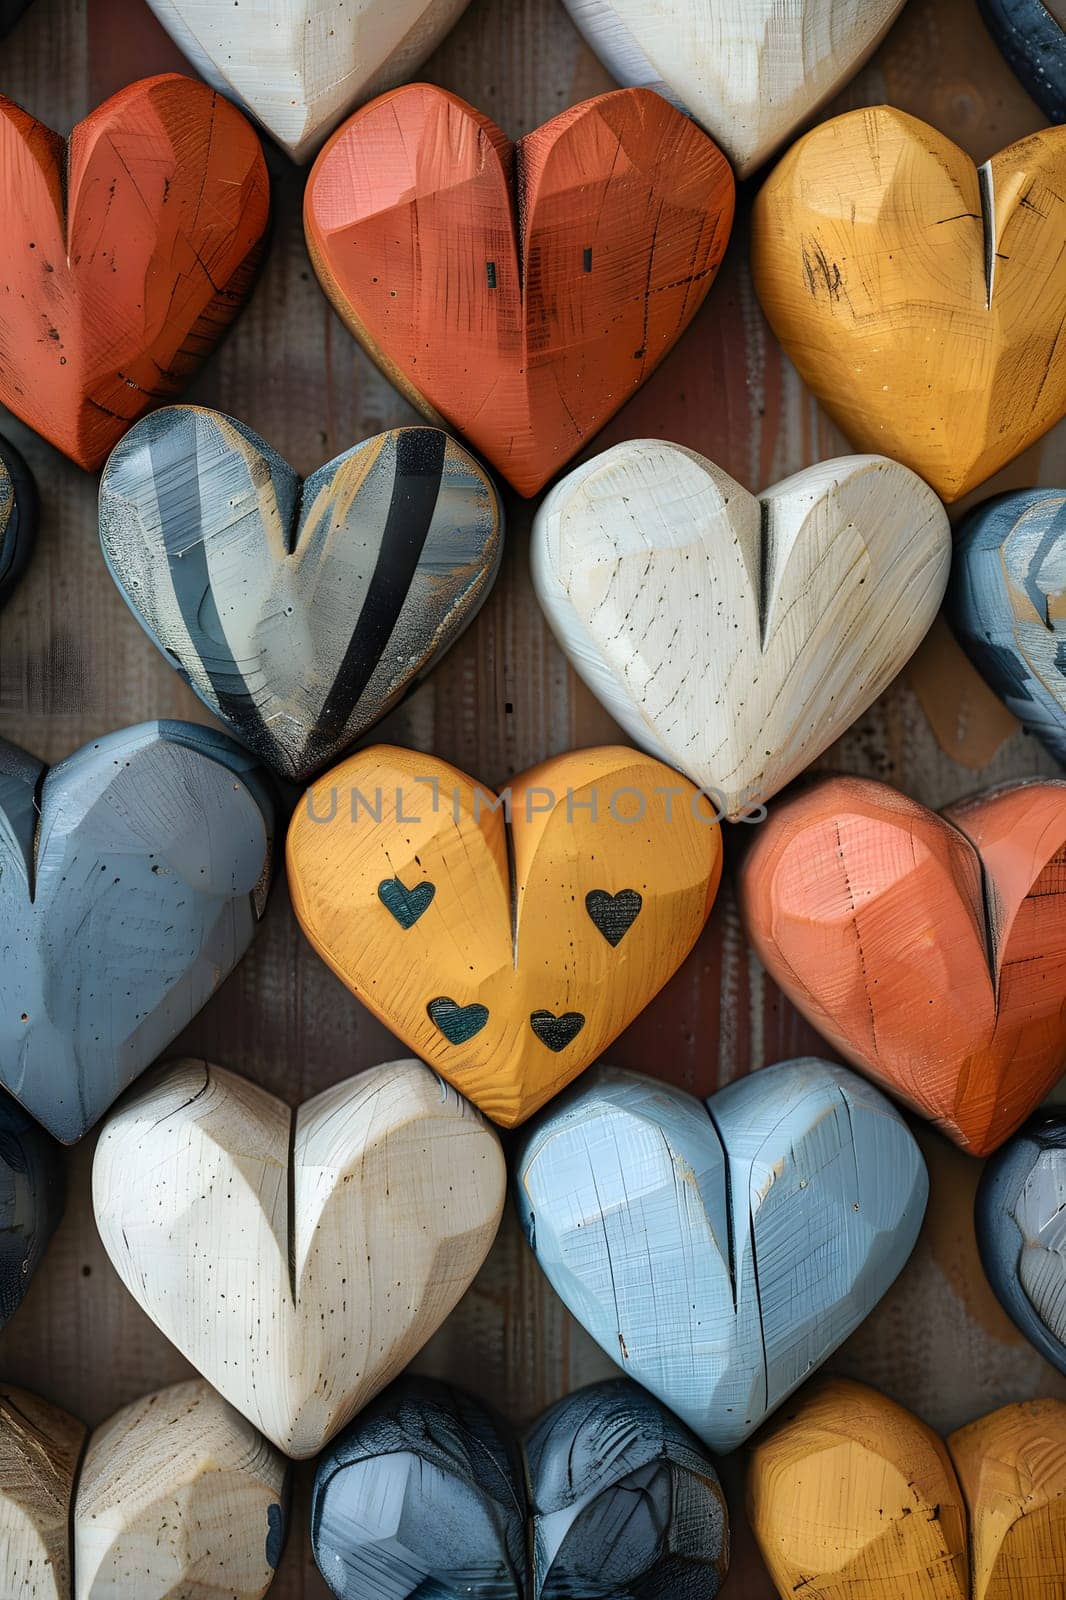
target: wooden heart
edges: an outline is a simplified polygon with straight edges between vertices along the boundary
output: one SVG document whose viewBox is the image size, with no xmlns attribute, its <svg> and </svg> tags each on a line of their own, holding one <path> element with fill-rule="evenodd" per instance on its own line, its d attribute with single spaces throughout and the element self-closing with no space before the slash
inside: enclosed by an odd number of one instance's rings
<svg viewBox="0 0 1066 1600">
<path fill-rule="evenodd" d="M 336 1085 L 294 1111 L 248 1080 L 202 1062 L 182 1061 L 163 1070 L 118 1109 L 101 1132 L 93 1166 L 93 1200 L 99 1232 L 117 1273 L 143 1310 L 215 1387 L 289 1456 L 310 1457 L 413 1358 L 464 1294 L 492 1244 L 502 1213 L 506 1174 L 498 1138 L 472 1108 L 420 1063 L 408 1060 L 383 1065 Z"/>
<path fill-rule="evenodd" d="M 63 1167 L 58 1148 L 37 1124 L 5 1096 L 0 1101 L 0 1329 L 4 1326 L 20 1305 L 63 1213 L 65 1184 Z"/>
<path fill-rule="evenodd" d="M 978 171 L 968 156 L 934 128 L 890 107 L 857 110 L 821 125 L 789 149 L 758 195 L 753 212 L 752 259 L 756 288 L 772 328 L 819 401 L 858 449 L 880 452 L 911 467 L 949 502 L 969 492 L 1034 442 L 1066 412 L 1066 361 L 1061 336 L 1066 314 L 1066 201 L 1066 130 L 1045 129 L 1000 152 Z"/>
<path fill-rule="evenodd" d="M 157 647 L 173 662 L 203 702 L 265 762 L 287 778 L 302 779 L 333 758 L 397 703 L 407 688 L 433 664 L 472 619 L 491 588 L 502 549 L 502 517 L 492 482 L 469 454 L 436 428 L 401 428 L 358 444 L 304 480 L 244 424 L 203 408 L 174 406 L 139 422 L 110 456 L 100 486 L 100 533 L 106 562 L 127 603 Z"/>
<path fill-rule="evenodd" d="M 949 614 L 958 638 L 988 682 L 1014 714 L 1066 765 L 1066 491 L 1047 489 L 1025 489 L 997 497 L 976 508 L 961 524 L 949 591 Z"/>
<path fill-rule="evenodd" d="M 269 209 L 268 177 L 256 134 L 240 113 L 203 84 L 172 74 L 133 83 L 90 113 L 67 142 L 0 95 L 0 195 L 5 223 L 0 239 L 0 401 L 80 466 L 95 471 L 134 419 L 179 391 L 217 343 L 247 294 L 262 250 Z"/>
<path fill-rule="evenodd" d="M 574 22 L 618 82 L 652 89 L 686 110 L 715 138 L 729 158 L 738 178 L 750 176 L 785 138 L 848 81 L 876 47 L 903 6 L 903 0 L 792 0 L 785 6 L 778 0 L 679 0 L 650 7 L 637 0 L 563 0 Z"/>
<path fill-rule="evenodd" d="M 1058 1600 L 1066 1564 L 1066 1404 L 1049 1398 L 1006 1406 L 951 1434 L 945 1444 L 918 1418 L 879 1392 L 843 1378 L 816 1381 L 752 1449 L 748 1488 L 749 1518 L 761 1553 L 782 1600 L 852 1600 L 980 1600 Z"/>
<path fill-rule="evenodd" d="M 721 152 L 689 120 L 648 90 L 622 90 L 583 102 L 512 145 L 500 129 L 456 96 L 431 86 L 416 84 L 381 97 L 342 126 L 318 156 L 304 195 L 308 249 L 324 290 L 345 323 L 406 397 L 433 419 L 458 430 L 524 495 L 531 496 L 574 455 L 642 384 L 688 325 L 710 287 L 728 242 L 734 209 L 733 177 Z"/>
<path fill-rule="evenodd" d="M 986 1275 L 1007 1314 L 1044 1357 L 1066 1375 L 1066 1117 L 1038 1116 L 1000 1150 L 984 1169 L 974 1210 L 977 1241 Z"/>
<path fill-rule="evenodd" d="M 411 78 L 466 9 L 468 0 L 365 0 L 338 5 L 336 0 L 272 0 L 264 7 L 223 9 L 213 0 L 147 0 L 157 17 L 201 76 L 253 114 L 297 163 L 307 160 L 325 136 L 357 104 Z"/>
<path fill-rule="evenodd" d="M 315 782 L 293 816 L 287 844 L 288 879 L 295 913 L 315 950 L 371 1011 L 493 1120 L 509 1127 L 523 1120 L 588 1066 L 657 993 L 693 947 L 709 914 L 721 873 L 721 832 L 705 799 L 677 773 L 624 747 L 584 750 L 546 761 L 513 779 L 500 795 L 432 756 L 382 745 L 359 753 Z M 625 935 L 613 945 L 587 904 L 590 894 L 622 895 L 641 897 Z M 398 883 L 408 898 L 422 887 L 425 909 L 414 919 L 392 899 Z"/>
<path fill-rule="evenodd" d="M 64 1144 L 78 1140 L 120 1093 L 194 1017 L 248 949 L 263 909 L 271 870 L 273 806 L 249 755 L 225 736 L 191 723 L 154 722 L 106 735 L 49 770 L 17 747 L 0 743 L 0 1083 Z"/>
<path fill-rule="evenodd" d="M 6 602 L 26 567 L 36 534 L 38 511 L 36 488 L 31 473 L 20 455 L 6 439 L 0 437 L 0 608 Z"/>
<path fill-rule="evenodd" d="M 979 7 L 989 29 L 1010 65 L 1028 92 L 1053 124 L 1066 122 L 1066 0 L 978 0 Z"/>
<path fill-rule="evenodd" d="M 50 1600 L 186 1600 L 215 1595 L 231 1600 L 260 1600 L 271 1585 L 284 1541 L 286 1514 L 286 1464 L 264 1439 L 201 1379 L 163 1389 L 121 1409 L 91 1434 L 73 1417 L 29 1393 L 11 1388 L 0 1391 L 0 1559 L 5 1595 Z"/>
<path fill-rule="evenodd" d="M 503 1421 L 471 1395 L 429 1378 L 409 1378 L 392 1385 L 330 1448 L 317 1465 L 311 1512 L 311 1540 L 316 1562 L 337 1600 L 366 1600 L 373 1595 L 433 1595 L 442 1600 L 546 1600 L 569 1595 L 587 1600 L 651 1600 L 668 1596 L 712 1600 L 726 1576 L 729 1552 L 728 1511 L 713 1464 L 696 1439 L 651 1397 L 624 1379 L 597 1384 L 561 1399 L 540 1418 L 522 1446 Z"/>
<path fill-rule="evenodd" d="M 535 589 L 557 638 L 576 670 L 632 739 L 713 793 L 725 815 L 735 820 L 759 805 L 804 769 L 867 708 L 913 653 L 937 613 L 950 570 L 951 532 L 944 508 L 926 485 L 906 468 L 878 457 L 846 457 L 804 470 L 756 497 L 703 457 L 675 444 L 642 439 L 618 445 L 573 471 L 548 495 L 536 515 L 530 552 Z"/>
<path fill-rule="evenodd" d="M 1059 1078 L 1066 1065 L 1066 782 L 1032 781 L 989 792 L 935 814 L 889 786 L 864 779 L 828 778 L 773 808 L 740 870 L 739 893 L 749 935 L 765 967 L 795 1005 L 839 1051 L 976 1156 L 989 1154 L 1015 1130 Z"/>
<path fill-rule="evenodd" d="M 545 1111 L 522 1138 L 515 1162 L 516 1203 L 532 1249 L 556 1293 L 605 1353 L 667 1405 L 715 1451 L 735 1449 L 862 1322 L 905 1265 L 919 1232 L 929 1191 L 925 1168 L 913 1137 L 885 1097 L 845 1068 L 806 1058 L 764 1069 L 728 1085 L 703 1104 L 678 1088 L 603 1065 Z"/>
</svg>

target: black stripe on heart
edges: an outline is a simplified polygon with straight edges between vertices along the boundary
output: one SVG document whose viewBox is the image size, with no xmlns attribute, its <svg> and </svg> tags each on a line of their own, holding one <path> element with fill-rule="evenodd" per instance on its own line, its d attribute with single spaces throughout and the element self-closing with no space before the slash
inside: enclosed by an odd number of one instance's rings
<svg viewBox="0 0 1066 1600">
<path fill-rule="evenodd" d="M 530 1025 L 535 1034 L 544 1045 L 555 1053 L 559 1053 L 569 1045 L 585 1025 L 585 1017 L 581 1013 L 571 1012 L 558 1016 L 546 1010 L 539 1010 L 530 1015 Z"/>
<path fill-rule="evenodd" d="M 635 890 L 625 889 L 613 895 L 603 890 L 592 890 L 586 896 L 585 902 L 588 915 L 598 930 L 612 947 L 617 947 L 638 916 L 642 907 L 642 896 Z"/>
</svg>

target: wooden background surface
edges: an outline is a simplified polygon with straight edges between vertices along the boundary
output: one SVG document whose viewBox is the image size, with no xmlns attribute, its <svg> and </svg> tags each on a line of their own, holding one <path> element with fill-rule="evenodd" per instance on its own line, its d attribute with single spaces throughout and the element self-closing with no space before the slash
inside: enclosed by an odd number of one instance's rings
<svg viewBox="0 0 1066 1600">
<path fill-rule="evenodd" d="M 39 549 L 22 588 L 0 619 L 0 734 L 53 761 L 102 732 L 158 715 L 209 719 L 142 635 L 106 574 L 96 538 L 95 482 L 0 412 L 0 426 L 26 455 L 41 484 L 43 525 Z M 1066 1397 L 1066 1386 L 1014 1331 L 986 1287 L 973 1243 L 971 1206 L 979 1165 L 922 1131 L 933 1180 L 929 1222 L 909 1267 L 876 1312 L 830 1363 L 835 1370 L 875 1383 L 946 1431 L 1006 1402 L 1043 1393 Z M 329 311 L 306 260 L 300 214 L 303 174 L 268 144 L 276 211 L 265 270 L 236 329 L 187 395 L 246 420 L 306 473 L 359 438 L 414 417 Z M 753 295 L 746 260 L 746 214 L 758 177 L 743 187 L 738 222 L 720 277 L 680 347 L 592 447 L 647 435 L 671 438 L 708 455 L 753 490 L 847 447 L 805 393 L 768 331 Z M 527 567 L 528 506 L 509 496 L 508 548 L 500 580 L 478 621 L 431 679 L 377 733 L 435 753 L 494 783 L 549 754 L 613 737 L 612 724 L 568 670 L 534 602 Z M 118 1283 L 98 1242 L 88 1198 L 92 1135 L 70 1155 L 67 1217 L 20 1311 L 0 1339 L 0 1377 L 36 1390 L 94 1425 L 119 1405 L 189 1371 Z M 181 1042 L 296 1102 L 346 1075 L 404 1053 L 313 955 L 296 929 L 281 880 L 255 948 Z M 889 779 L 933 806 L 1008 777 L 1056 770 L 986 692 L 939 622 L 910 670 L 818 765 Z M 741 936 L 728 881 L 701 944 L 667 989 L 612 1050 L 611 1059 L 704 1093 L 746 1071 L 820 1046 L 762 975 Z M 527 1423 L 553 1398 L 610 1370 L 543 1281 L 509 1213 L 489 1263 L 417 1366 L 473 1386 L 517 1423 Z M 828 112 L 887 101 L 936 124 L 980 161 L 1041 121 L 984 30 L 973 0 L 911 0 L 879 53 Z M 516 136 L 610 83 L 556 0 L 476 0 L 423 75 L 469 99 Z M 141 0 L 36 0 L 0 51 L 0 89 L 61 132 L 119 86 L 182 61 Z M 306 1539 L 308 1468 L 299 1469 L 288 1548 L 272 1596 L 282 1600 L 326 1596 Z M 753 1551 L 743 1515 L 739 1458 L 724 1464 L 737 1544 L 726 1600 L 769 1600 L 774 1592 Z M 988 485 L 986 490 L 1066 480 L 1066 424 Z M 727 859 L 744 847 L 741 828 L 728 830 Z"/>
</svg>

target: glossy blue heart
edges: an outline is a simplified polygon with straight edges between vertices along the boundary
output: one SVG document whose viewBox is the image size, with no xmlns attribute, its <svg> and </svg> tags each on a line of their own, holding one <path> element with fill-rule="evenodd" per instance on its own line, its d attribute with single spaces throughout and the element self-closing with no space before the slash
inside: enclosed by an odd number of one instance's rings
<svg viewBox="0 0 1066 1600">
<path fill-rule="evenodd" d="M 917 1145 L 898 1113 L 878 1091 L 845 1068 L 808 1058 L 764 1069 L 719 1090 L 705 1105 L 674 1087 L 611 1067 L 594 1069 L 525 1130 L 516 1157 L 517 1205 L 531 1245 L 556 1292 L 604 1351 L 669 1407 L 715 1451 L 737 1447 L 859 1325 L 901 1271 L 918 1236 L 927 1198 L 927 1176 Z"/>
<path fill-rule="evenodd" d="M 1066 491 L 1040 488 L 1013 492 L 988 500 L 969 514 L 961 524 L 946 601 L 952 625 L 964 649 L 1010 711 L 1066 765 Z"/>
<path fill-rule="evenodd" d="M 322 1455 L 316 1472 L 311 1509 L 311 1545 L 322 1575 L 340 1600 L 713 1600 L 728 1565 L 728 1523 L 725 1502 L 712 1462 L 694 1438 L 665 1409 L 634 1384 L 619 1379 L 591 1386 L 561 1400 L 539 1419 L 522 1447 L 504 1423 L 471 1395 L 428 1378 L 405 1378 L 386 1389 Z"/>
<path fill-rule="evenodd" d="M 1042 0 L 978 0 L 979 7 L 992 34 L 1017 77 L 1051 122 L 1060 123 L 1066 120 L 1066 32 Z"/>
<path fill-rule="evenodd" d="M 264 904 L 271 863 L 273 808 L 254 760 L 233 741 L 202 726 L 156 721 L 104 736 L 49 770 L 17 747 L 0 742 L 0 1081 L 52 1134 L 67 1144 L 80 1138 L 120 1093 L 191 1020 L 248 949 Z"/>
<path fill-rule="evenodd" d="M 976 1199 L 975 1224 L 980 1256 L 990 1283 L 1006 1312 L 1039 1352 L 1061 1372 L 1066 1374 L 1066 1117 L 1037 1116 L 1001 1148 L 986 1165 Z"/>
</svg>

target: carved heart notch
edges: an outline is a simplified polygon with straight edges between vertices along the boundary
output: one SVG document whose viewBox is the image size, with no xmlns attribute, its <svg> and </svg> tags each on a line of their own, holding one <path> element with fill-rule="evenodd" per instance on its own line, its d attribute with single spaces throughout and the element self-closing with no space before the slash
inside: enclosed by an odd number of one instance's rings
<svg viewBox="0 0 1066 1600">
<path fill-rule="evenodd" d="M 682 1090 L 630 1072 L 600 1065 L 524 1130 L 514 1164 L 517 1209 L 539 1264 L 568 1309 L 608 1355 L 673 1411 L 714 1451 L 735 1449 L 859 1325 L 904 1267 L 919 1233 L 929 1190 L 924 1164 L 911 1133 L 883 1095 L 845 1068 L 806 1058 L 757 1071 L 724 1087 L 703 1104 Z"/>
<path fill-rule="evenodd" d="M 80 466 L 95 471 L 130 424 L 152 406 L 173 396 L 203 362 L 241 306 L 260 258 L 269 214 L 269 186 L 262 150 L 250 125 L 229 103 L 202 84 L 170 73 L 131 84 L 90 113 L 66 141 L 0 96 L 0 189 L 4 222 L 0 242 L 0 401 Z"/>
<path fill-rule="evenodd" d="M 500 129 L 456 96 L 427 85 L 412 85 L 383 96 L 351 118 L 322 150 L 308 179 L 304 210 L 308 249 L 324 290 L 348 327 L 401 391 L 432 420 L 457 429 L 524 496 L 534 495 L 636 391 L 687 327 L 713 281 L 730 235 L 734 204 L 734 181 L 722 153 L 690 121 L 648 90 L 620 90 L 572 107 L 512 146 Z"/>
<path fill-rule="evenodd" d="M 287 845 L 288 878 L 295 913 L 313 947 L 349 988 L 395 1033 L 495 1121 L 509 1127 L 523 1120 L 592 1062 L 664 985 L 697 940 L 715 897 L 721 871 L 720 829 L 706 800 L 675 771 L 625 748 L 588 749 L 546 761 L 513 779 L 501 796 L 435 757 L 382 745 L 359 753 L 316 781 L 292 818 Z M 623 936 L 613 941 L 604 932 L 601 893 L 632 914 Z M 423 909 L 415 919 L 407 909 L 420 889 Z"/>
<path fill-rule="evenodd" d="M 790 149 L 762 188 L 753 210 L 752 263 L 756 288 L 769 322 L 805 382 L 856 448 L 884 453 L 914 469 L 944 500 L 955 501 L 983 482 L 1046 432 L 1066 412 L 1066 128 L 1044 129 L 996 154 L 979 172 L 968 156 L 937 130 L 891 107 L 851 112 L 816 127 Z"/>
<path fill-rule="evenodd" d="M 408 1059 L 383 1065 L 329 1088 L 294 1111 L 249 1080 L 202 1062 L 184 1061 L 164 1069 L 123 1103 L 102 1130 L 93 1165 L 93 1204 L 102 1241 L 120 1278 L 148 1316 L 224 1397 L 290 1456 L 309 1458 L 412 1359 L 464 1294 L 493 1242 L 502 1213 L 506 1176 L 499 1139 L 478 1114 L 422 1064 Z"/>
<path fill-rule="evenodd" d="M 792 1002 L 839 1051 L 974 1155 L 987 1155 L 1012 1133 L 1057 1081 L 1066 1062 L 1066 783 L 1040 779 L 995 790 L 934 813 L 887 785 L 857 778 L 826 778 L 776 807 L 758 832 L 739 874 L 740 904 L 749 935 L 763 964 Z"/>
<path fill-rule="evenodd" d="M 910 657 L 935 617 L 948 579 L 952 537 L 944 508 L 926 485 L 906 468 L 879 457 L 844 457 L 799 472 L 755 498 L 716 466 L 690 450 L 657 440 L 619 444 L 572 472 L 546 496 L 534 520 L 530 561 L 537 595 L 560 644 L 581 676 L 633 740 L 715 794 L 733 821 L 766 800 L 804 769 L 866 709 Z"/>
<path fill-rule="evenodd" d="M 100 535 L 107 566 L 139 623 L 207 706 L 266 763 L 289 779 L 303 779 L 335 757 L 400 700 L 468 625 L 489 593 L 502 552 L 502 515 L 491 479 L 464 449 L 436 428 L 400 428 L 359 443 L 303 480 L 245 424 L 205 408 L 182 406 L 163 409 L 137 424 L 110 455 L 100 486 Z"/>
</svg>

